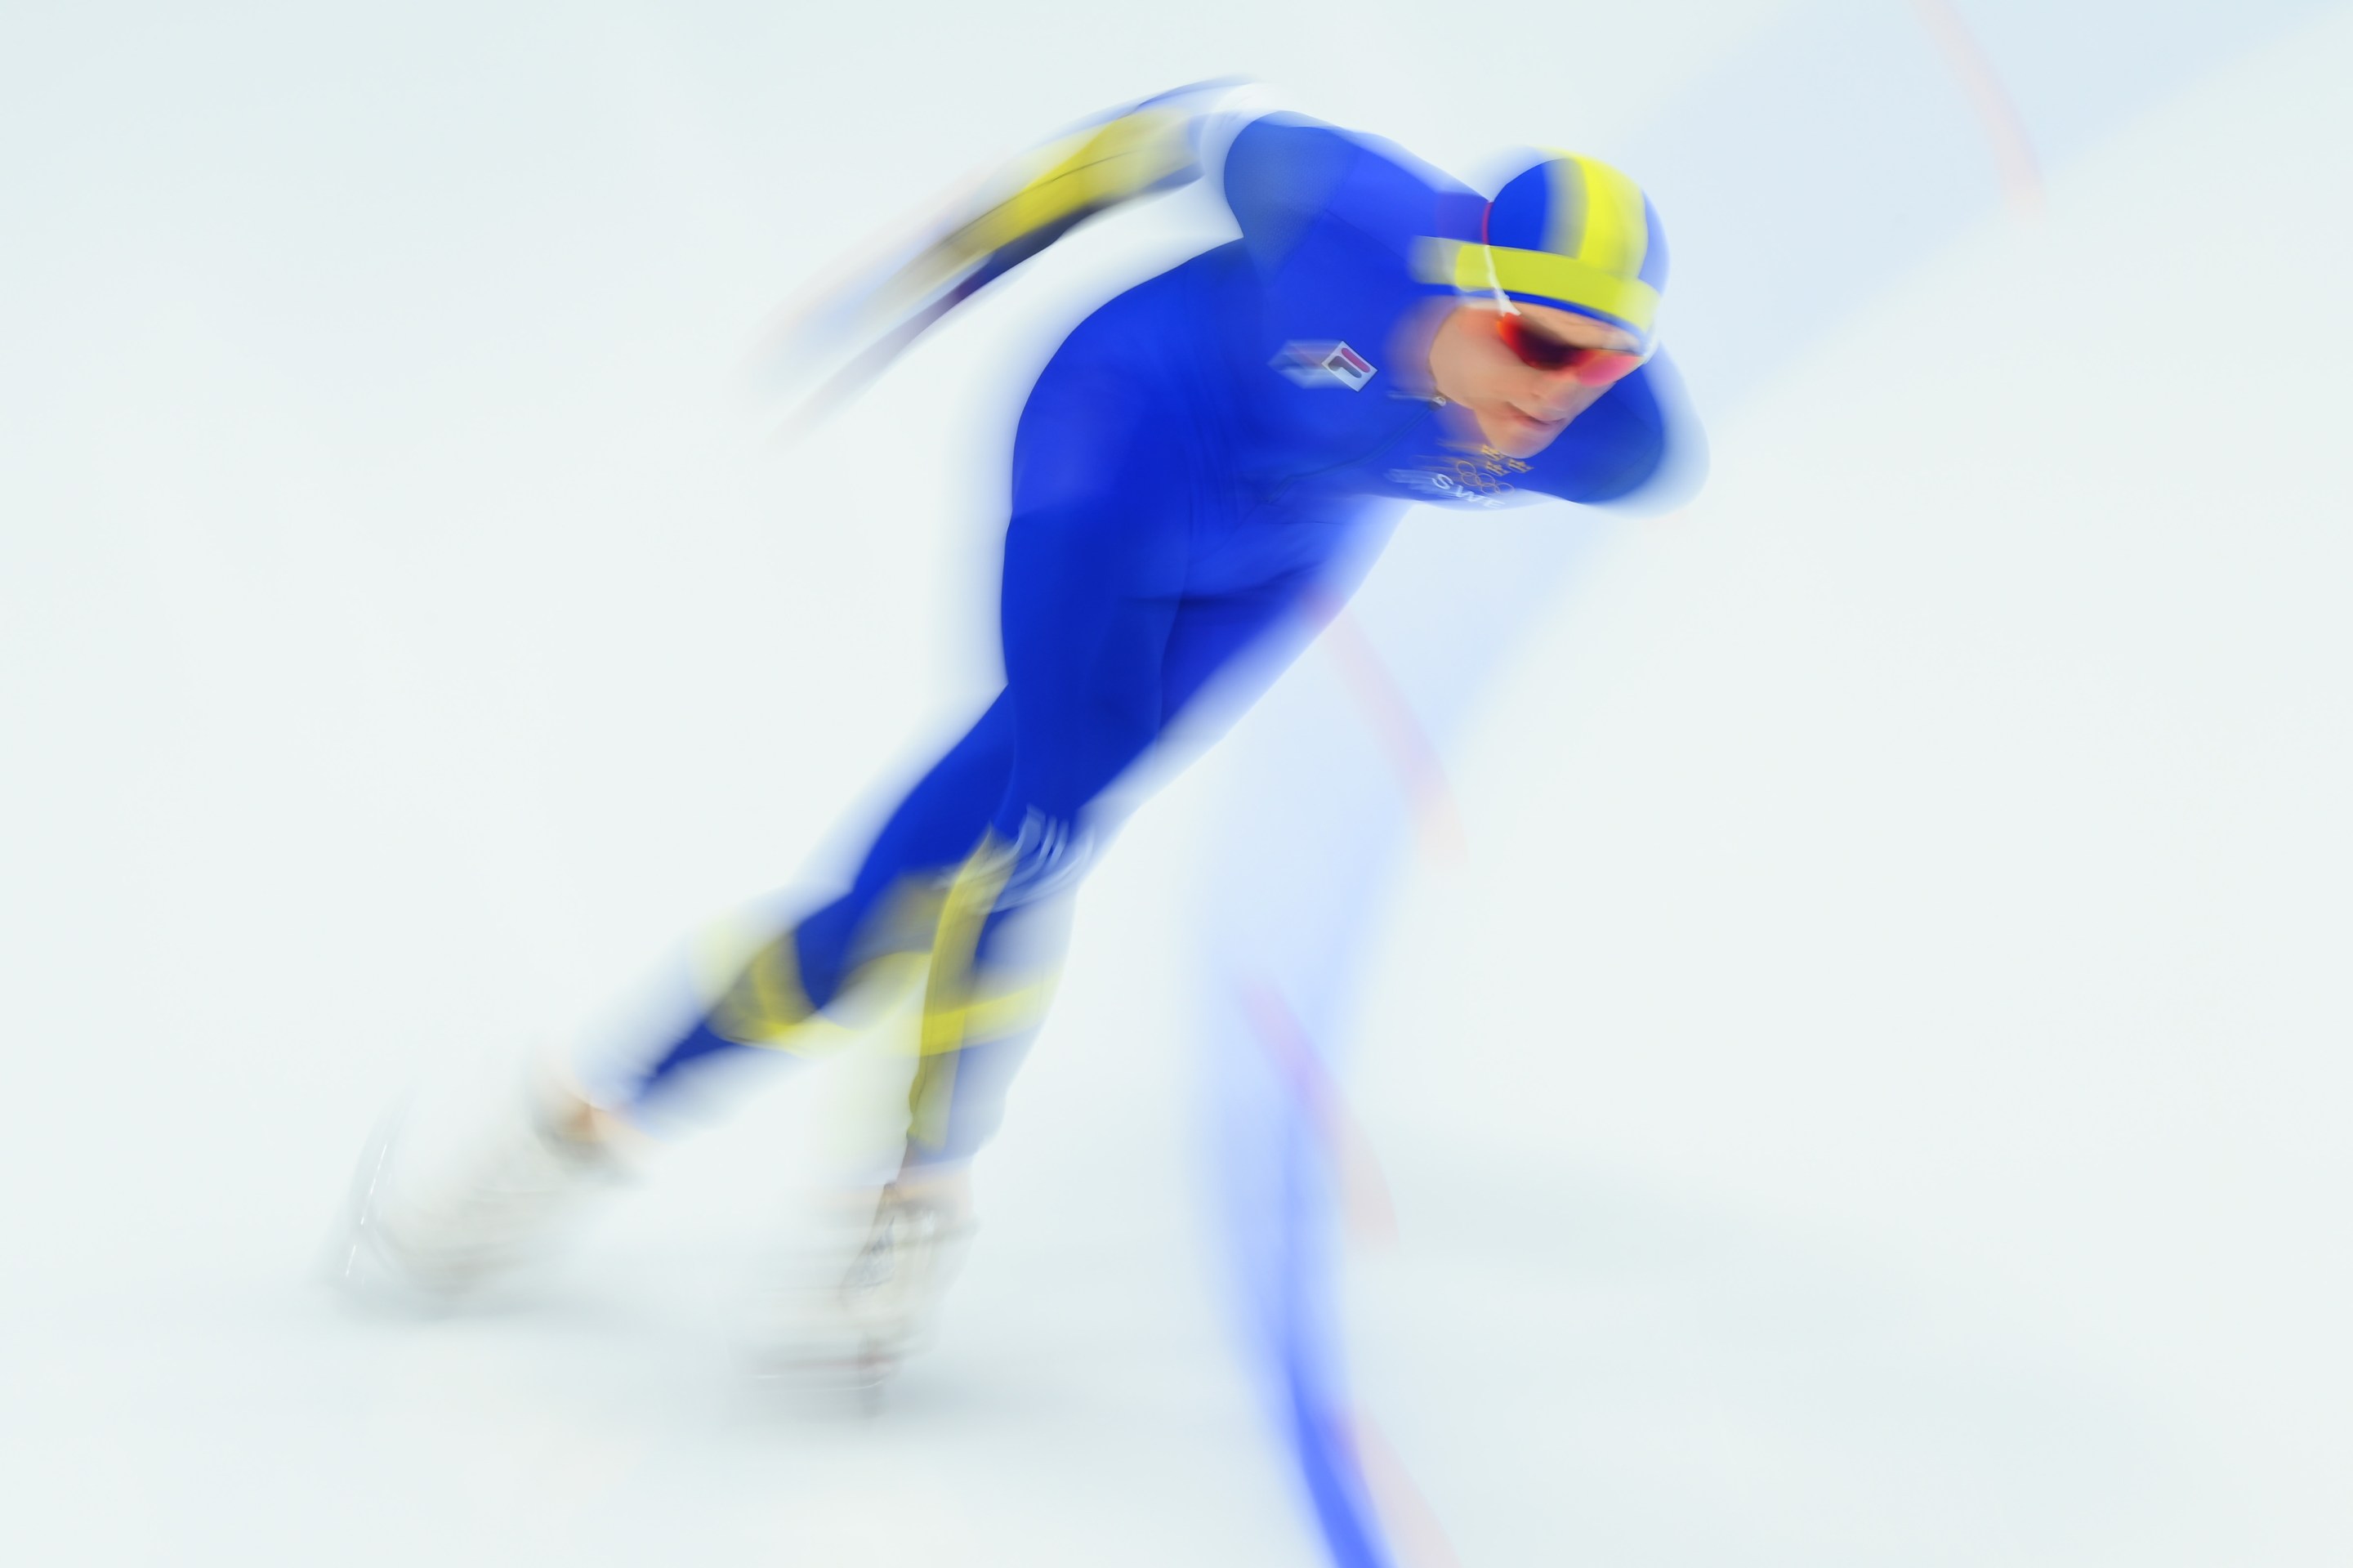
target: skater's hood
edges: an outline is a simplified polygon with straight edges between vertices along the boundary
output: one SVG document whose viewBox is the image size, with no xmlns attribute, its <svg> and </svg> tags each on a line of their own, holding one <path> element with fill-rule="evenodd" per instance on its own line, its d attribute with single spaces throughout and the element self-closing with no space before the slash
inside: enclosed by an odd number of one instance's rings
<svg viewBox="0 0 2353 1568">
<path fill-rule="evenodd" d="M 1433 281 L 1451 282 L 1458 291 L 1539 304 L 1582 314 L 1634 334 L 1646 350 L 1653 344 L 1668 264 L 1668 249 L 1656 211 L 1634 180 L 1602 161 L 1569 153 L 1549 153 L 1509 179 L 1484 209 L 1475 241 L 1429 241 L 1422 270 Z"/>
</svg>

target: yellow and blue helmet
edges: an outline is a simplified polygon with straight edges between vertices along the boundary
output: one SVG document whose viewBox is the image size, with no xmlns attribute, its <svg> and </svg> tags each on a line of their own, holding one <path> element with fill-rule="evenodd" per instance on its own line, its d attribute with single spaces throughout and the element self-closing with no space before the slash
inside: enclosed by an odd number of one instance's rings
<svg viewBox="0 0 2353 1568">
<path fill-rule="evenodd" d="M 1597 159 L 1565 153 L 1550 155 L 1511 178 L 1485 208 L 1479 242 L 1462 245 L 1453 253 L 1453 284 L 1462 291 L 1483 291 L 1583 314 L 1635 334 L 1647 350 L 1653 343 L 1669 260 L 1659 217 L 1641 189 L 1626 174 Z"/>
</svg>

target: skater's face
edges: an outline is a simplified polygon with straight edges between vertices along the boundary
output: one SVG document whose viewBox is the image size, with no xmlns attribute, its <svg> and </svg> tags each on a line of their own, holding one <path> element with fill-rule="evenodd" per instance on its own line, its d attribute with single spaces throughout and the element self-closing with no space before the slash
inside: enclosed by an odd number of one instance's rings
<svg viewBox="0 0 2353 1568">
<path fill-rule="evenodd" d="M 1517 318 L 1505 323 L 1495 301 L 1464 302 L 1443 321 L 1430 346 L 1431 380 L 1439 393 L 1471 417 L 1484 442 L 1504 455 L 1525 458 L 1542 450 L 1635 362 L 1615 357 L 1641 352 L 1633 334 L 1588 317 L 1534 303 L 1515 302 Z"/>
</svg>

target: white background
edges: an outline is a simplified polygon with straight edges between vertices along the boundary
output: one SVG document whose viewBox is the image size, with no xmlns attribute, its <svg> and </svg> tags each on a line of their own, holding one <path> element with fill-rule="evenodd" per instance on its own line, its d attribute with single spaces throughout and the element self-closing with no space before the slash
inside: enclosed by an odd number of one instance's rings
<svg viewBox="0 0 2353 1568">
<path fill-rule="evenodd" d="M 26 1562 L 1315 1562 L 1284 1467 L 1224 1341 L 1193 1189 L 1177 899 L 1223 782 L 1214 753 L 1140 816 L 1088 889 L 1066 993 L 983 1175 L 988 1223 L 944 1343 L 874 1418 L 737 1390 L 723 1343 L 734 1284 L 854 1065 L 769 1100 L 680 1156 L 557 1277 L 486 1313 L 422 1323 L 349 1313 L 310 1274 L 368 1122 L 421 1071 L 465 1070 L 610 1014 L 712 916 L 799 874 L 985 692 L 994 471 L 1020 365 L 1117 278 L 1196 242 L 1183 207 L 1086 237 L 917 353 L 818 440 L 779 451 L 734 371 L 772 305 L 932 189 L 1100 106 L 1188 79 L 1245 71 L 1466 173 L 1514 142 L 1606 146 L 1782 18 L 1761 2 L 1437 21 L 1405 5 L 681 12 L 630 5 L 360 15 L 46 7 L 0 22 L 0 1022 L 8 1053 L 0 1539 Z M 1462 1562 L 2336 1563 L 2348 1549 L 2347 1104 L 2347 507 L 2348 23 L 2341 12 L 2257 41 L 2052 170 L 2041 222 L 2000 212 L 1819 336 L 1713 432 L 1716 477 L 1690 513 L 1616 531 L 1447 758 L 1471 853 L 1411 872 L 1383 938 L 1351 1091 L 1399 1207 L 1400 1241 L 1351 1277 L 1363 1389 Z M 1417 517 L 1365 594 L 1372 630 L 1444 535 Z M 1679 278 L 1739 263 L 1679 251 Z M 1312 652 L 1285 694 L 1333 678 Z"/>
</svg>

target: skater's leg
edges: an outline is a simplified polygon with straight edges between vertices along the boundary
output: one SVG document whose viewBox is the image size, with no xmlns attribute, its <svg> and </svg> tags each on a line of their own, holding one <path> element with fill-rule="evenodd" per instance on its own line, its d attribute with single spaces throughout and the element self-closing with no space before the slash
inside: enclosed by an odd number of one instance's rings
<svg viewBox="0 0 2353 1568">
<path fill-rule="evenodd" d="M 997 1132 L 1006 1094 L 1045 1014 L 1067 938 L 1075 878 L 1084 870 L 1082 851 L 1059 868 L 1039 863 L 1053 851 L 1034 830 L 1040 818 L 1079 819 L 1079 837 L 1103 831 L 1083 820 L 1100 793 L 1191 705 L 1205 684 L 1255 646 L 1293 612 L 1309 578 L 1303 576 L 1235 595 L 1182 599 L 1164 615 L 1155 600 L 1111 613 L 1095 658 L 1077 662 L 1093 680 L 1071 681 L 1067 661 L 1033 670 L 1008 648 L 1008 672 L 1019 672 L 1012 689 L 1026 707 L 1028 745 L 1057 747 L 1069 726 L 1055 721 L 1070 712 L 1124 712 L 1127 746 L 1098 745 L 1092 756 L 1052 755 L 1037 766 L 1018 766 L 988 842 L 963 866 L 944 907 L 926 980 L 923 1054 L 911 1087 L 906 1172 L 934 1180 L 962 1166 Z M 1118 673 L 1120 650 L 1150 641 L 1158 645 L 1151 681 L 1134 691 L 1107 690 L 1100 683 Z M 1032 829 L 1008 845 L 1001 836 L 1009 822 Z M 1032 582 L 1024 601 L 1034 605 L 1042 596 Z M 1008 548 L 1008 567 L 1024 556 Z"/>
<path fill-rule="evenodd" d="M 869 849 L 849 890 L 761 945 L 745 961 L 706 1012 L 653 1054 L 628 1086 L 631 1106 L 646 1105 L 696 1062 L 755 1047 L 797 1049 L 805 1044 L 818 1013 L 856 990 L 880 959 L 931 947 L 941 887 L 980 836 L 1006 786 L 1012 744 L 1009 705 L 1001 694 L 962 739 L 919 781 L 894 810 Z"/>
<path fill-rule="evenodd" d="M 928 948 L 939 889 L 976 842 L 1010 775 L 1013 738 L 1008 696 L 1002 691 L 971 729 L 912 789 L 878 832 L 846 894 L 800 920 L 794 929 L 795 963 L 807 997 L 816 1008 L 828 1007 L 862 968 L 879 957 Z M 895 921 L 886 918 L 891 899 L 917 892 L 927 907 Z"/>
<path fill-rule="evenodd" d="M 842 1001 L 881 959 L 930 950 L 925 1055 L 911 1092 L 911 1162 L 966 1160 L 1001 1120 L 1001 1098 L 1046 1008 L 1068 926 L 1067 901 L 1056 896 L 1084 871 L 1087 808 L 1213 680 L 1293 611 L 1312 578 L 1303 575 L 1227 596 L 1176 599 L 1152 592 L 1104 593 L 1111 583 L 1145 590 L 1165 586 L 1178 547 L 1171 518 L 1155 532 L 1130 511 L 1124 529 L 1107 529 L 1092 510 L 1033 514 L 1008 529 L 1008 689 L 892 813 L 847 892 L 757 948 L 711 1010 L 658 1054 L 638 1080 L 631 1105 L 646 1104 L 693 1063 L 752 1047 L 806 1049 L 818 1013 Z M 993 822 L 995 852 L 1014 856 L 997 897 L 966 943 L 948 938 L 942 894 L 981 840 Z"/>
<path fill-rule="evenodd" d="M 1083 873 L 1094 828 L 1087 810 L 1103 790 L 1152 745 L 1161 732 L 1163 663 L 1181 609 L 1191 512 L 1181 458 L 1165 439 L 1131 447 L 1113 486 L 1082 487 L 1080 473 L 1036 450 L 1041 438 L 1027 433 L 1017 448 L 1017 491 L 1039 494 L 1040 503 L 1017 512 L 1007 531 L 1001 596 L 1001 628 L 1014 745 L 1011 769 L 984 833 L 957 869 L 942 906 L 924 982 L 920 1063 L 911 1088 L 907 1171 L 935 1173 L 968 1160 L 998 1121 L 1003 1091 L 1043 1015 L 1060 961 L 1065 894 Z"/>
<path fill-rule="evenodd" d="M 995 909 L 980 925 L 978 940 L 972 942 L 968 969 L 955 973 L 964 943 L 951 938 L 935 948 L 926 982 L 922 1053 L 910 1086 L 908 1130 L 902 1168 L 911 1173 L 938 1174 L 962 1167 L 994 1136 L 1002 1121 L 1005 1096 L 1047 1013 L 1066 946 L 1073 897 L 1068 892 L 1017 906 Z M 951 899 L 973 895 L 967 880 Z"/>
</svg>

